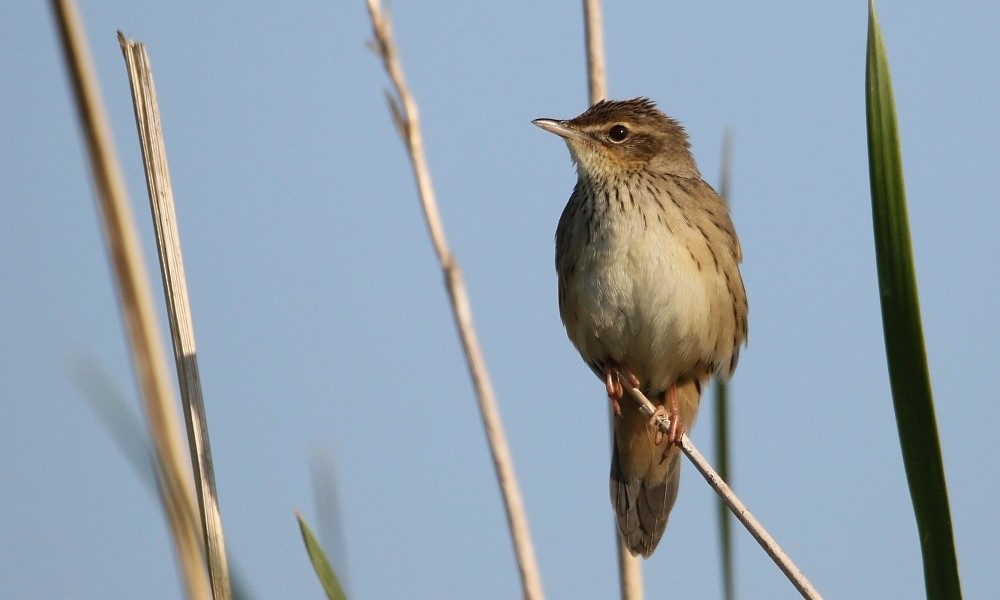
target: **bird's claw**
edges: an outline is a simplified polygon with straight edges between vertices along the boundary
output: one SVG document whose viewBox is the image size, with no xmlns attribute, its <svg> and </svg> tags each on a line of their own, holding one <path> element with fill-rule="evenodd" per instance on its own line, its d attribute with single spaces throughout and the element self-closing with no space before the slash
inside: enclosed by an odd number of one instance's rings
<svg viewBox="0 0 1000 600">
<path fill-rule="evenodd" d="M 622 380 L 624 378 L 629 386 L 635 388 L 639 387 L 639 379 L 625 366 L 611 363 L 603 368 L 603 377 L 607 392 L 613 411 L 616 416 L 621 416 L 621 412 L 620 401 L 623 397 L 625 392 Z"/>
<path fill-rule="evenodd" d="M 664 440 L 664 431 L 660 426 L 661 418 L 666 418 L 669 423 L 666 434 L 667 444 L 661 457 L 661 462 L 666 458 L 669 451 L 674 445 L 679 445 L 681 440 L 685 433 L 685 429 L 680 417 L 676 396 L 676 387 L 672 385 L 667 392 L 667 400 L 666 405 L 657 405 L 648 422 L 650 428 L 654 429 L 654 445 L 660 445 Z"/>
<path fill-rule="evenodd" d="M 612 409 L 616 416 L 621 416 L 620 400 L 623 396 L 623 389 L 620 381 L 616 374 L 615 370 L 611 367 L 604 367 L 604 380 L 608 397 L 611 403 Z"/>
</svg>

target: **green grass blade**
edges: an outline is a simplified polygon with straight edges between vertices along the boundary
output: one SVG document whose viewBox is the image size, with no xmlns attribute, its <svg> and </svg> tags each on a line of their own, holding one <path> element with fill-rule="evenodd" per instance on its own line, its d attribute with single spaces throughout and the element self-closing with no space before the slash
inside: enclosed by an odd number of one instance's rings
<svg viewBox="0 0 1000 600">
<path fill-rule="evenodd" d="M 296 513 L 297 518 L 309 558 L 329 600 L 346 600 L 346 596 L 343 591 L 335 572 L 317 540 L 301 515 Z"/>
<path fill-rule="evenodd" d="M 718 473 L 723 480 L 732 485 L 729 469 L 729 429 L 728 384 L 717 378 L 714 385 L 715 392 L 714 397 L 716 409 L 715 429 L 716 455 L 716 465 Z M 717 510 L 720 540 L 720 554 L 723 590 L 725 600 L 731 600 L 735 599 L 734 568 L 734 558 L 731 528 L 731 511 L 720 497 L 717 502 Z"/>
<path fill-rule="evenodd" d="M 156 457 L 151 441 L 140 418 L 131 407 L 125 396 L 107 375 L 105 370 L 96 362 L 86 357 L 81 357 L 73 361 L 71 376 L 107 433 L 118 447 L 121 453 L 139 477 L 147 490 L 158 499 L 160 494 Z M 246 580 L 239 572 L 238 565 L 231 561 L 230 576 L 233 600 L 248 600 L 253 597 L 246 584 Z M 187 518 L 194 520 L 199 518 L 192 513 Z"/>
<path fill-rule="evenodd" d="M 731 487 L 732 483 L 729 465 L 729 428 L 728 385 L 724 380 L 716 378 L 714 386 L 715 416 L 715 454 L 716 466 L 719 474 Z M 735 578 L 734 555 L 731 528 L 731 513 L 721 497 L 717 500 L 717 510 L 720 540 L 720 554 L 724 600 L 735 600 Z M 730 198 L 731 153 L 732 139 L 731 132 L 727 129 L 723 137 L 719 194 L 728 205 Z"/>
<path fill-rule="evenodd" d="M 887 359 L 894 407 L 904 464 L 920 538 L 927 599 L 950 599 L 962 597 L 951 523 L 950 512 L 925 351 L 910 240 L 899 140 L 891 81 L 886 53 L 873 2 L 869 2 L 869 24 L 866 73 L 866 103 L 871 191 L 877 265 Z"/>
<path fill-rule="evenodd" d="M 351 595 L 351 585 L 345 543 L 346 538 L 341 498 L 337 481 L 333 458 L 328 452 L 312 452 L 310 459 L 310 469 L 316 515 L 314 519 L 319 539 L 331 564 L 337 573 L 343 589 L 346 595 Z"/>
</svg>

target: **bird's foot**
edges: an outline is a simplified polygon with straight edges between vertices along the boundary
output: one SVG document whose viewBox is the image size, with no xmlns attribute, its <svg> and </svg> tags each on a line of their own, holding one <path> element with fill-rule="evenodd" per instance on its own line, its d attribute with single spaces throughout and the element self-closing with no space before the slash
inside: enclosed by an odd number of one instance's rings
<svg viewBox="0 0 1000 600">
<path fill-rule="evenodd" d="M 603 377 L 610 402 L 613 411 L 616 416 L 621 416 L 620 400 L 623 398 L 625 392 L 622 381 L 623 376 L 627 381 L 627 384 L 631 387 L 638 387 L 640 382 L 627 366 L 611 363 L 604 367 L 603 372 Z"/>
<path fill-rule="evenodd" d="M 664 432 L 659 425 L 661 417 L 666 417 L 669 421 L 669 426 L 666 435 L 667 446 L 664 450 L 661 461 L 666 458 L 668 452 L 673 445 L 678 445 L 685 432 L 684 426 L 681 420 L 677 403 L 677 393 L 676 386 L 672 384 L 666 394 L 666 404 L 657 405 L 649 420 L 649 426 L 655 430 L 654 444 L 659 445 L 664 441 Z"/>
</svg>

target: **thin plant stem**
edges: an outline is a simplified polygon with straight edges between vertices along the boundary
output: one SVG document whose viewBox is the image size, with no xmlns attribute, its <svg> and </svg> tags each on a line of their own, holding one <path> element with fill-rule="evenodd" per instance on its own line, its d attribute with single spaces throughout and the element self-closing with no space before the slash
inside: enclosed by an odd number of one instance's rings
<svg viewBox="0 0 1000 600">
<path fill-rule="evenodd" d="M 378 0 L 367 0 L 375 38 L 373 46 L 391 80 L 395 93 L 387 93 L 388 104 L 396 127 L 406 146 L 411 162 L 426 222 L 436 254 L 445 277 L 449 298 L 474 388 L 505 508 L 522 584 L 524 599 L 539 600 L 543 598 L 542 585 L 522 499 L 492 386 L 472 321 L 472 312 L 461 271 L 447 244 L 425 156 L 417 106 L 406 84 L 387 15 Z"/>
<path fill-rule="evenodd" d="M 607 97 L 607 90 L 602 12 L 600 0 L 583 0 L 588 83 L 588 94 L 590 104 L 594 104 Z"/>
<path fill-rule="evenodd" d="M 600 0 L 583 0 L 585 44 L 587 63 L 588 96 L 589 104 L 594 104 L 607 97 L 607 89 L 602 10 Z M 644 596 L 641 561 L 630 553 L 619 535 L 615 526 L 613 531 L 618 562 L 620 593 L 621 600 L 642 600 Z M 614 414 L 609 411 L 609 428 L 611 444 L 614 444 Z"/>
<path fill-rule="evenodd" d="M 172 341 L 178 380 L 187 429 L 189 451 L 197 494 L 208 572 L 215 600 L 229 600 L 232 596 L 228 561 L 216 488 L 206 415 L 198 367 L 193 320 L 187 289 L 179 232 L 155 87 L 147 53 L 143 44 L 127 40 L 120 31 L 118 37 L 125 61 L 132 93 L 136 123 L 144 165 Z"/>
<path fill-rule="evenodd" d="M 811 600 L 820 600 L 821 596 L 801 571 L 757 520 L 707 461 L 685 434 L 681 438 L 679 446 L 706 480 L 755 539 L 804 598 Z M 628 384 L 628 378 L 619 373 L 619 379 L 637 403 L 642 413 L 651 418 L 655 412 L 654 406 L 640 390 Z M 669 434 L 670 419 L 662 414 L 657 420 L 657 426 L 665 433 Z"/>
<path fill-rule="evenodd" d="M 723 379 L 716 377 L 714 386 L 715 412 L 715 426 L 716 458 L 719 474 L 722 479 L 728 481 L 733 480 L 729 469 L 730 439 L 729 383 Z M 723 594 L 725 600 L 735 600 L 735 575 L 734 556 L 730 516 L 725 504 L 720 497 L 718 504 L 718 513 Z M 725 203 L 730 204 L 732 137 L 731 130 L 726 129 L 723 136 L 719 193 Z"/>
<path fill-rule="evenodd" d="M 144 402 L 147 422 L 157 459 L 161 498 L 176 550 L 183 585 L 189 598 L 201 600 L 211 597 L 203 560 L 200 530 L 185 518 L 183 506 L 194 504 L 194 495 L 184 464 L 180 428 L 177 422 L 161 337 L 156 322 L 149 282 L 144 266 L 137 233 L 112 139 L 79 13 L 73 0 L 52 0 L 53 12 L 91 167 L 99 212 L 139 389 Z"/>
</svg>

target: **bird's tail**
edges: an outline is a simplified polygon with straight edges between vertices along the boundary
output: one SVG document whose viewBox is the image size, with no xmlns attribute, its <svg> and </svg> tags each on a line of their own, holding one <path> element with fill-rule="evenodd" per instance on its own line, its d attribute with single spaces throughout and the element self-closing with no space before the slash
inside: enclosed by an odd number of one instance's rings
<svg viewBox="0 0 1000 600">
<path fill-rule="evenodd" d="M 654 444 L 655 432 L 648 428 L 648 420 L 628 398 L 621 402 L 621 416 L 615 419 L 614 442 L 610 476 L 610 495 L 621 539 L 632 554 L 647 557 L 653 552 L 664 532 L 670 512 L 677 497 L 680 473 L 680 447 L 672 446 L 663 458 L 664 441 L 658 446 Z M 701 383 L 695 379 L 677 384 L 677 398 L 680 415 L 686 429 L 693 426 L 700 399 Z M 663 403 L 665 395 L 652 401 Z"/>
</svg>

